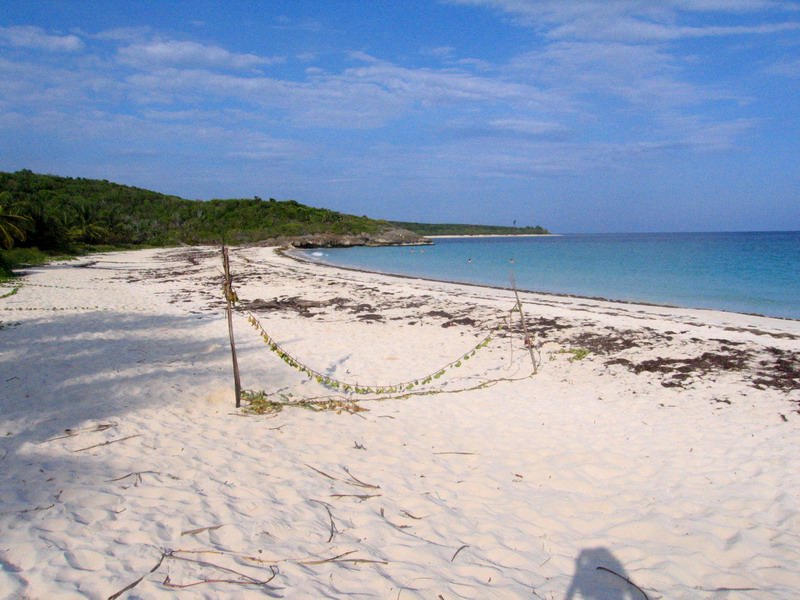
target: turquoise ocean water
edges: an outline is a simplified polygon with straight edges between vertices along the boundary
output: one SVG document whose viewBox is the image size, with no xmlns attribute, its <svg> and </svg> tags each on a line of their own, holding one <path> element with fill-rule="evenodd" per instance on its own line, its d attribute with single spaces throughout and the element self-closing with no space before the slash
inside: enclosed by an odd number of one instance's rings
<svg viewBox="0 0 800 600">
<path fill-rule="evenodd" d="M 579 234 L 562 236 L 437 239 L 435 245 L 426 247 L 391 247 L 312 250 L 304 253 L 311 260 L 371 271 L 508 288 L 512 270 L 520 289 L 533 291 L 698 308 L 706 308 L 800 319 L 800 232 L 757 232 L 748 233 L 594 234 Z"/>
</svg>

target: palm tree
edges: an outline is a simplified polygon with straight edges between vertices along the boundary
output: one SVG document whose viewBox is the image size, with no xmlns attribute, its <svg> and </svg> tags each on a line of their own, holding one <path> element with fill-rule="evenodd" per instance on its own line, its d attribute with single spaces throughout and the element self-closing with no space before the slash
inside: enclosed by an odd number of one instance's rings
<svg viewBox="0 0 800 600">
<path fill-rule="evenodd" d="M 55 215 L 50 198 L 45 195 L 39 195 L 29 198 L 20 203 L 19 207 L 27 217 L 25 222 L 26 240 L 29 244 L 45 251 L 56 249 L 63 250 L 68 248 L 70 242 L 67 232 L 67 228 L 62 221 Z"/>
<path fill-rule="evenodd" d="M 25 232 L 19 226 L 29 221 L 28 217 L 12 213 L 7 211 L 6 207 L 0 204 L 0 246 L 8 250 L 13 247 L 15 240 L 21 241 L 25 239 Z"/>
<path fill-rule="evenodd" d="M 99 224 L 91 206 L 84 202 L 78 201 L 73 203 L 72 208 L 72 212 L 71 227 L 69 227 L 68 234 L 71 240 L 89 243 L 95 243 L 107 239 L 110 235 L 109 229 Z M 69 224 L 68 220 L 65 216 L 65 224 Z"/>
</svg>

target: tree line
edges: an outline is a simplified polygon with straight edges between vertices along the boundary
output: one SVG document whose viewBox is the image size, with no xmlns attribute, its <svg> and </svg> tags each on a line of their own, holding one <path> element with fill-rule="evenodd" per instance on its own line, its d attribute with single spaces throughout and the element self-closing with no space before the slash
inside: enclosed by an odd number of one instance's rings
<svg viewBox="0 0 800 600">
<path fill-rule="evenodd" d="M 218 243 L 223 240 L 231 244 L 257 242 L 272 238 L 298 236 L 318 233 L 345 234 L 377 233 L 391 227 L 388 223 L 307 206 L 294 201 L 263 200 L 259 198 L 202 201 L 190 200 L 102 180 L 61 177 L 23 170 L 13 173 L 0 173 L 0 243 L 3 248 L 34 247 L 44 251 L 68 252 L 81 245 L 161 245 Z"/>
<path fill-rule="evenodd" d="M 226 243 L 235 245 L 319 234 L 338 236 L 379 235 L 398 227 L 420 235 L 549 233 L 541 227 L 508 227 L 387 222 L 307 206 L 292 200 L 279 201 L 272 198 L 194 200 L 96 179 L 62 177 L 21 170 L 13 173 L 0 172 L 0 274 L 9 274 L 13 260 L 8 260 L 12 247 L 17 254 L 27 249 L 48 254 L 74 254 L 104 247 L 159 246 Z"/>
<path fill-rule="evenodd" d="M 469 224 L 439 224 L 393 221 L 392 225 L 411 231 L 416 234 L 425 236 L 448 235 L 546 235 L 551 232 L 539 225 L 519 227 L 515 226 L 504 226 Z"/>
</svg>

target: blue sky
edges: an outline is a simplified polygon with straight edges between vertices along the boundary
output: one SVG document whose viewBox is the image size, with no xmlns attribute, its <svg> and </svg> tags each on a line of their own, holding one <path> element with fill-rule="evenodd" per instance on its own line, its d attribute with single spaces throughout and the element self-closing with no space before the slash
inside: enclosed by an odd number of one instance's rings
<svg viewBox="0 0 800 600">
<path fill-rule="evenodd" d="M 776 0 L 471 0 L 163 1 L 4 1 L 0 6 L 0 170 L 28 169 L 61 175 L 101 178 L 191 198 L 276 197 L 378 218 L 440 222 L 540 225 L 562 232 L 800 230 L 800 2 Z"/>
</svg>

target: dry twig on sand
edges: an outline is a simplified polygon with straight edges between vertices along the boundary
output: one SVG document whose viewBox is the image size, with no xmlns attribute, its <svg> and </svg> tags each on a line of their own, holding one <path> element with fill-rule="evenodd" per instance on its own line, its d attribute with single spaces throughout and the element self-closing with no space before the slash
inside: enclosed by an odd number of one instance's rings
<svg viewBox="0 0 800 600">
<path fill-rule="evenodd" d="M 140 436 L 142 434 L 136 434 L 108 441 L 71 451 L 75 453 L 95 448 L 109 445 L 115 443 L 120 442 Z"/>
<path fill-rule="evenodd" d="M 644 596 L 645 600 L 650 600 L 648 595 L 637 585 L 628 578 L 610 569 L 603 566 L 597 566 L 596 570 L 604 571 L 612 574 L 620 578 L 636 589 Z"/>
<path fill-rule="evenodd" d="M 217 525 L 204 527 L 183 531 L 181 532 L 181 536 L 190 535 L 196 535 L 208 531 L 213 531 L 218 529 L 224 526 L 224 524 Z"/>
<path fill-rule="evenodd" d="M 94 426 L 81 429 L 64 429 L 65 434 L 44 440 L 48 442 L 77 436 L 82 433 L 93 432 L 101 432 L 113 427 L 117 427 L 117 423 L 113 422 L 107 423 L 98 424 Z"/>
<path fill-rule="evenodd" d="M 206 584 L 221 583 L 239 585 L 245 585 L 264 586 L 271 582 L 277 575 L 277 569 L 270 564 L 270 577 L 264 580 L 257 579 L 233 569 L 205 561 L 180 556 L 176 555 L 181 552 L 196 553 L 191 551 L 168 550 L 163 552 L 156 565 L 141 577 L 108 597 L 108 600 L 115 600 L 142 582 L 146 577 L 159 569 L 165 559 L 169 559 L 191 563 L 204 567 L 237 576 L 237 579 L 205 579 L 185 584 L 173 583 L 168 575 L 164 578 L 163 585 L 173 589 L 184 589 L 198 585 Z M 224 553 L 211 551 L 218 555 Z"/>
<path fill-rule="evenodd" d="M 362 502 L 371 498 L 377 497 L 381 497 L 383 494 L 332 494 L 331 497 L 334 498 L 355 498 Z"/>
<path fill-rule="evenodd" d="M 106 481 L 110 482 L 114 482 L 121 481 L 129 477 L 134 476 L 134 487 L 138 487 L 138 484 L 142 482 L 142 475 L 147 474 L 152 474 L 159 475 L 160 473 L 153 471 L 147 470 L 149 471 L 132 472 L 120 477 L 109 480 Z"/>
<path fill-rule="evenodd" d="M 349 477 L 349 480 L 335 477 L 307 464 L 305 466 L 329 479 L 336 481 L 363 488 L 380 489 L 380 486 L 366 483 L 358 479 L 350 473 L 347 467 L 342 467 Z"/>
<path fill-rule="evenodd" d="M 330 543 L 334 538 L 336 533 L 343 533 L 335 526 L 334 518 L 330 509 L 330 505 L 324 502 L 317 500 L 312 499 L 309 501 L 317 503 L 323 506 L 326 510 L 328 514 L 330 523 L 330 534 L 327 543 Z"/>
<path fill-rule="evenodd" d="M 469 545 L 465 544 L 458 548 L 458 549 L 452 557 L 450 562 L 452 563 L 461 551 L 469 547 Z"/>
<path fill-rule="evenodd" d="M 343 558 L 355 553 L 358 550 L 352 550 L 330 558 L 310 561 L 300 562 L 297 564 L 308 565 L 318 565 L 328 563 L 344 563 L 344 562 L 356 564 L 368 563 L 375 564 L 381 564 L 386 565 L 389 561 L 371 559 L 349 558 Z"/>
</svg>

